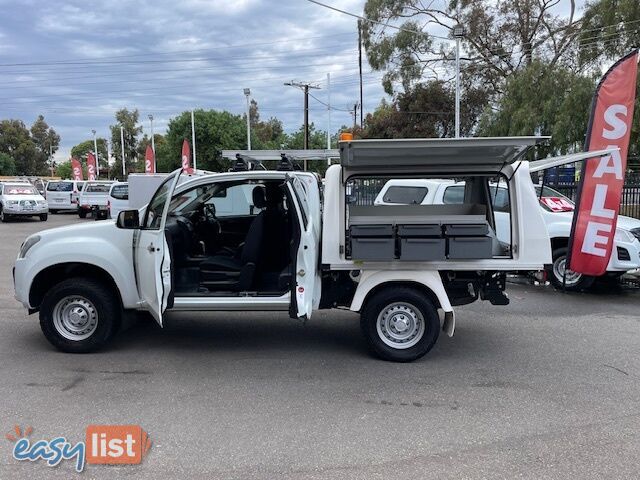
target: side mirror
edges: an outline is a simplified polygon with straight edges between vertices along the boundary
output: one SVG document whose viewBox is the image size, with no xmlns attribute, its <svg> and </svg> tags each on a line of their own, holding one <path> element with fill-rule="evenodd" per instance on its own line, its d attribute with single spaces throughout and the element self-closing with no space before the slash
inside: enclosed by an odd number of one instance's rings
<svg viewBox="0 0 640 480">
<path fill-rule="evenodd" d="M 140 227 L 139 220 L 139 214 L 138 210 L 132 209 L 134 210 L 124 210 L 119 213 L 117 218 L 116 225 L 118 228 L 125 229 L 136 229 Z"/>
</svg>

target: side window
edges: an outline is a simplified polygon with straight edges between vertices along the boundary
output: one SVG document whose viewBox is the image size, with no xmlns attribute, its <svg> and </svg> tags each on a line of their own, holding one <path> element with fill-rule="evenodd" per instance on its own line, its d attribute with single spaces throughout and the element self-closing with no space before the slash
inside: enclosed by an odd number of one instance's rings
<svg viewBox="0 0 640 480">
<path fill-rule="evenodd" d="M 428 192 L 427 187 L 405 186 L 390 186 L 384 195 L 384 202 L 387 203 L 410 204 L 421 204 Z"/>
<path fill-rule="evenodd" d="M 116 185 L 112 187 L 111 194 L 110 194 L 114 199 L 123 200 L 128 200 L 128 185 Z"/>
<path fill-rule="evenodd" d="M 301 207 L 301 212 L 304 228 L 306 229 L 308 224 L 309 214 L 309 208 L 306 189 L 300 180 L 294 177 L 292 184 L 295 195 L 298 203 Z"/>
<path fill-rule="evenodd" d="M 164 181 L 157 190 L 148 206 L 143 224 L 144 229 L 151 229 L 155 230 L 159 229 L 162 223 L 162 218 L 167 197 L 172 187 L 175 176 L 170 174 Z"/>
<path fill-rule="evenodd" d="M 216 215 L 218 217 L 247 216 L 259 213 L 258 209 L 254 208 L 253 203 L 253 188 L 264 188 L 254 184 L 242 184 L 231 186 L 217 190 L 210 199 L 205 202 L 209 205 L 215 205 Z"/>
<path fill-rule="evenodd" d="M 464 199 L 465 185 L 458 185 L 456 186 L 450 186 L 446 188 L 443 197 L 443 204 L 464 204 Z"/>
<path fill-rule="evenodd" d="M 491 196 L 491 200 L 493 204 L 493 208 L 495 212 L 501 212 L 510 213 L 510 205 L 509 198 L 508 189 L 499 187 L 491 186 L 490 189 Z"/>
</svg>

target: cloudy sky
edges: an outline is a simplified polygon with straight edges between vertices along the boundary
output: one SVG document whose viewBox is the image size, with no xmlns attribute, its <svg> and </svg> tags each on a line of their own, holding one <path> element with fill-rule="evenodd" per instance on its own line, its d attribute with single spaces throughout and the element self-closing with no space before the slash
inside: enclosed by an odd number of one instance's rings
<svg viewBox="0 0 640 480">
<path fill-rule="evenodd" d="M 96 129 L 99 136 L 107 136 L 114 112 L 122 107 L 139 108 L 143 127 L 149 132 L 148 114 L 154 114 L 154 131 L 163 132 L 170 118 L 190 108 L 223 109 L 240 114 L 246 110 L 243 87 L 249 87 L 259 106 L 262 117 L 276 116 L 283 120 L 287 131 L 296 130 L 302 123 L 302 91 L 282 85 L 290 80 L 314 82 L 321 88 L 312 92 L 319 101 L 327 102 L 326 73 L 331 72 L 332 129 L 352 121 L 347 109 L 358 99 L 357 29 L 355 19 L 302 0 L 191 0 L 140 2 L 128 0 L 78 1 L 0 1 L 0 118 L 20 118 L 29 126 L 40 112 L 63 138 L 56 160 L 64 160 L 73 145 L 92 137 L 91 130 Z M 364 60 L 364 112 L 374 109 L 384 95 L 380 85 L 381 73 L 371 71 Z M 310 119 L 323 129 L 327 126 L 327 108 L 313 97 L 310 101 Z M 361 13 L 364 0 L 325 0 L 349 12 Z"/>
</svg>

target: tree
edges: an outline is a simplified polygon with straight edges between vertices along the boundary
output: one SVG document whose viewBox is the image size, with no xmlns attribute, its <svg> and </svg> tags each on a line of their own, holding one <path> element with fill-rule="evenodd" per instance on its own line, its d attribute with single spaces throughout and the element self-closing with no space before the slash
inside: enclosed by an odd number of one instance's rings
<svg viewBox="0 0 640 480">
<path fill-rule="evenodd" d="M 451 73 L 454 43 L 436 39 L 425 32 L 431 26 L 445 28 L 451 33 L 455 25 L 462 25 L 466 29 L 463 44 L 467 57 L 463 63 L 463 71 L 474 79 L 477 84 L 490 85 L 494 92 L 500 92 L 507 77 L 530 64 L 536 58 L 544 58 L 549 64 L 554 65 L 559 62 L 577 34 L 580 21 L 576 19 L 575 0 L 570 0 L 570 14 L 566 17 L 560 17 L 553 12 L 558 0 L 473 0 L 442 2 L 423 2 L 416 0 L 367 0 L 364 9 L 365 16 L 374 22 L 363 22 L 363 39 L 369 62 L 374 69 L 386 71 L 383 84 L 387 93 L 393 93 L 398 82 L 405 90 L 414 83 L 428 76 L 438 79 Z M 390 28 L 387 24 L 402 28 L 399 30 Z"/>
<path fill-rule="evenodd" d="M 10 155 L 6 153 L 0 152 L 0 175 L 9 176 L 15 175 L 16 171 L 14 159 Z"/>
<path fill-rule="evenodd" d="M 197 168 L 212 171 L 226 171 L 232 163 L 221 158 L 221 149 L 246 149 L 246 125 L 241 116 L 222 111 L 198 109 L 194 112 L 197 162 Z M 165 138 L 166 142 L 160 146 L 156 145 L 158 161 L 158 171 L 170 171 L 180 166 L 182 145 L 185 138 L 191 143 L 191 112 L 185 111 L 180 115 L 170 120 Z"/>
<path fill-rule="evenodd" d="M 108 156 L 106 138 L 97 138 L 96 141 L 98 150 L 99 166 L 101 175 L 108 177 L 109 173 Z M 93 139 L 90 139 L 82 142 L 71 148 L 71 156 L 85 163 L 89 152 L 93 152 L 95 147 Z"/>
<path fill-rule="evenodd" d="M 124 130 L 125 160 L 125 164 L 127 172 L 134 172 L 139 170 L 137 154 L 138 140 L 138 136 L 142 131 L 142 126 L 138 126 L 139 112 L 137 109 L 130 111 L 125 107 L 115 113 L 116 124 L 110 126 L 111 134 L 112 155 L 115 160 L 111 168 L 110 177 L 122 179 L 122 161 L 121 126 Z"/>
<path fill-rule="evenodd" d="M 49 159 L 58 149 L 60 137 L 53 128 L 49 127 L 43 115 L 39 115 L 31 127 L 30 131 L 32 139 L 36 147 L 37 153 L 35 161 L 35 169 L 33 173 L 42 174 L 46 174 L 49 170 Z"/>
<path fill-rule="evenodd" d="M 15 163 L 15 173 L 18 175 L 31 175 L 36 173 L 38 151 L 35 144 L 31 138 L 29 131 L 21 120 L 4 120 L 0 121 L 0 151 L 7 154 L 12 157 Z"/>
<path fill-rule="evenodd" d="M 66 161 L 61 163 L 57 165 L 55 171 L 56 175 L 60 177 L 62 179 L 71 179 L 72 177 L 72 169 L 71 162 L 72 161 L 68 160 Z"/>
<path fill-rule="evenodd" d="M 250 120 L 251 130 L 252 148 L 257 149 L 279 149 L 282 144 L 286 141 L 286 136 L 284 132 L 282 121 L 274 117 L 270 117 L 267 121 L 261 121 L 257 102 L 252 99 L 250 105 Z M 246 113 L 243 117 L 243 121 L 246 122 Z"/>
<path fill-rule="evenodd" d="M 587 2 L 583 16 L 578 46 L 581 65 L 599 64 L 604 59 L 614 59 L 622 56 L 640 44 L 640 30 L 637 25 L 640 20 L 640 3 L 636 0 L 601 0 Z"/>
<path fill-rule="evenodd" d="M 505 91 L 498 104 L 496 109 L 485 113 L 479 129 L 482 136 L 511 136 L 539 134 L 553 136 L 550 144 L 539 152 L 539 156 L 544 156 L 550 152 L 565 152 L 582 148 L 587 127 L 591 101 L 595 87 L 595 79 L 575 74 L 568 69 L 557 65 L 553 67 L 535 60 L 529 67 L 513 75 L 506 84 Z"/>
</svg>

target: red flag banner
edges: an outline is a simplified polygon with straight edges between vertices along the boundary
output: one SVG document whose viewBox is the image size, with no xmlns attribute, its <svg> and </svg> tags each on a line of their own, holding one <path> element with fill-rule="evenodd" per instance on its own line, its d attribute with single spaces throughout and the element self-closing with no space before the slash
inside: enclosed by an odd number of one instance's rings
<svg viewBox="0 0 640 480">
<path fill-rule="evenodd" d="M 155 156 L 151 145 L 147 145 L 145 156 L 145 174 L 152 174 L 156 173 Z"/>
<path fill-rule="evenodd" d="M 192 173 L 190 147 L 189 142 L 185 139 L 183 142 L 181 159 L 182 161 L 182 167 L 186 173 Z"/>
<path fill-rule="evenodd" d="M 87 161 L 88 181 L 92 181 L 96 180 L 96 161 L 95 156 L 90 151 L 87 156 Z"/>
<path fill-rule="evenodd" d="M 619 151 L 603 157 L 590 158 L 583 162 L 583 166 L 569 244 L 569 264 L 571 270 L 587 275 L 598 276 L 605 272 L 611 256 L 623 186 L 636 92 L 638 49 L 621 59 L 609 69 L 599 84 L 595 94 L 585 144 L 585 152 L 618 147 Z"/>
<path fill-rule="evenodd" d="M 81 164 L 78 159 L 72 157 L 71 162 L 73 178 L 75 180 L 83 180 L 83 173 Z"/>
</svg>

